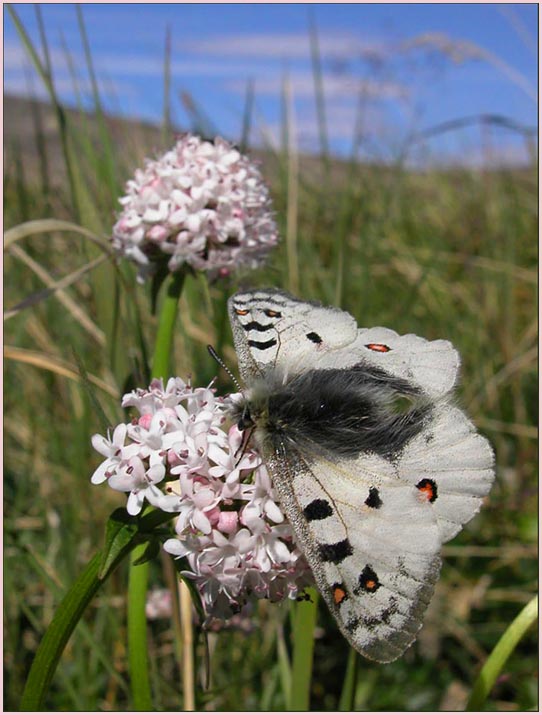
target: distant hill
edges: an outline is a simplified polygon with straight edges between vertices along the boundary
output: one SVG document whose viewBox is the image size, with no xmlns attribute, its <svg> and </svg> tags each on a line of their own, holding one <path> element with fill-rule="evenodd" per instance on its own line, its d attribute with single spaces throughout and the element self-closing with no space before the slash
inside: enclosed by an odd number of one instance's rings
<svg viewBox="0 0 542 715">
<path fill-rule="evenodd" d="M 10 170 L 10 160 L 21 158 L 25 179 L 30 181 L 38 176 L 40 157 L 40 142 L 44 145 L 50 174 L 53 184 L 62 183 L 65 178 L 61 143 L 56 112 L 52 105 L 47 102 L 29 99 L 11 95 L 3 95 L 5 171 Z M 155 153 L 161 149 L 162 137 L 160 128 L 150 123 L 117 117 L 107 116 L 106 122 L 114 143 L 116 152 L 128 157 L 132 154 L 136 162 L 141 160 L 141 156 Z M 96 117 L 93 113 L 81 113 L 77 110 L 64 108 L 68 122 L 79 130 L 89 132 L 99 151 L 99 144 Z M 135 165 L 132 160 L 126 163 Z"/>
</svg>

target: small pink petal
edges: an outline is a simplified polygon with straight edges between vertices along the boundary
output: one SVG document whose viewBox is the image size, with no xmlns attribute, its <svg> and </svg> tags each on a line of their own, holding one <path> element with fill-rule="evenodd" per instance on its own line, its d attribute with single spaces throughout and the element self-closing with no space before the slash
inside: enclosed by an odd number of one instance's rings
<svg viewBox="0 0 542 715">
<path fill-rule="evenodd" d="M 149 414 L 143 414 L 138 420 L 138 425 L 142 427 L 144 429 L 149 430 L 152 420 L 153 415 Z"/>
<path fill-rule="evenodd" d="M 236 531 L 238 526 L 239 518 L 238 512 L 232 511 L 221 511 L 218 521 L 217 528 L 221 531 L 228 534 L 232 534 Z"/>
</svg>

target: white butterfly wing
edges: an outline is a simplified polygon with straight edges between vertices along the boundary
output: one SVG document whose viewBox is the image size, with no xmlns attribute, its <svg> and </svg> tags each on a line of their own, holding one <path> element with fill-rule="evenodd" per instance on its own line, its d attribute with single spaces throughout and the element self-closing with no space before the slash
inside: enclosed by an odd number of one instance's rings
<svg viewBox="0 0 542 715">
<path fill-rule="evenodd" d="M 424 407 L 415 414 L 412 433 L 408 422 L 382 432 L 394 445 L 388 452 L 380 437 L 378 418 L 369 424 L 367 414 L 360 415 L 359 428 L 365 438 L 353 437 L 354 445 L 365 445 L 352 455 L 346 439 L 340 445 L 322 431 L 326 427 L 341 440 L 341 424 L 330 414 L 328 423 L 319 427 L 320 440 L 297 432 L 296 438 L 272 439 L 260 433 L 260 447 L 283 506 L 315 576 L 316 582 L 344 635 L 356 649 L 368 657 L 385 663 L 398 657 L 415 638 L 439 573 L 441 543 L 451 539 L 477 512 L 493 481 L 493 453 L 486 439 L 477 434 L 467 416 L 449 403 L 449 394 L 456 382 L 460 363 L 458 354 L 447 340 L 428 341 L 415 335 L 402 336 L 386 328 L 358 329 L 353 318 L 346 312 L 306 303 L 276 291 L 255 291 L 232 296 L 229 307 L 241 374 L 250 389 L 253 384 L 268 385 L 270 394 L 292 383 L 309 406 L 311 392 L 336 398 L 337 390 L 323 391 L 318 382 L 330 380 L 330 371 L 339 376 L 336 387 L 344 387 L 346 400 L 353 406 L 351 390 L 363 389 L 369 403 L 381 393 L 408 395 Z M 310 384 L 296 378 L 308 374 L 312 376 Z"/>
<path fill-rule="evenodd" d="M 387 328 L 378 327 L 367 329 L 360 329 L 354 346 L 359 353 L 362 360 L 380 368 L 395 377 L 407 380 L 421 389 L 424 393 L 433 398 L 440 397 L 451 391 L 457 381 L 460 364 L 459 355 L 450 342 L 445 340 L 430 341 L 412 334 L 402 336 Z"/>
<path fill-rule="evenodd" d="M 446 542 L 453 538 L 469 520 L 473 518 L 480 509 L 483 499 L 489 492 L 494 480 L 494 456 L 489 442 L 476 431 L 474 426 L 461 410 L 445 402 L 434 406 L 431 423 L 422 432 L 407 443 L 402 453 L 399 464 L 399 474 L 401 479 L 414 485 L 425 484 L 426 493 L 433 497 L 432 506 L 436 515 L 442 542 Z"/>
<path fill-rule="evenodd" d="M 241 376 L 248 382 L 256 376 L 264 376 L 271 371 L 280 371 L 286 379 L 309 369 L 345 368 L 362 363 L 381 369 L 389 376 L 406 380 L 432 398 L 443 396 L 453 388 L 457 380 L 460 363 L 459 355 L 448 340 L 429 341 L 412 334 L 402 336 L 387 328 L 358 329 L 354 318 L 348 312 L 300 301 L 280 291 L 259 290 L 235 295 L 228 302 Z"/>
<path fill-rule="evenodd" d="M 272 371 L 280 372 L 285 376 L 298 374 L 307 368 L 307 357 L 313 368 L 315 361 L 331 352 L 337 353 L 351 345 L 356 339 L 358 331 L 354 318 L 344 311 L 298 300 L 280 291 L 257 290 L 234 295 L 228 300 L 228 305 L 241 376 L 248 384 L 252 378 L 264 376 Z"/>
<path fill-rule="evenodd" d="M 440 565 L 440 540 L 435 515 L 430 505 L 415 488 L 400 481 L 395 469 L 389 461 L 369 455 L 353 460 L 334 461 L 305 459 L 294 449 L 287 447 L 281 456 L 267 454 L 266 462 L 284 508 L 313 572 L 318 588 L 336 619 L 340 629 L 352 646 L 368 658 L 388 663 L 399 657 L 415 638 L 438 577 Z"/>
</svg>

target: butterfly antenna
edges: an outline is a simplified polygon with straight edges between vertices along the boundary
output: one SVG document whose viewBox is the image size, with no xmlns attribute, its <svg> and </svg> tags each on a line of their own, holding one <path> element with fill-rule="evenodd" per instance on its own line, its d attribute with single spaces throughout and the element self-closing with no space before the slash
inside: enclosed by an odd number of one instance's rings
<svg viewBox="0 0 542 715">
<path fill-rule="evenodd" d="M 223 368 L 230 378 L 240 393 L 242 392 L 242 388 L 239 382 L 233 374 L 229 368 L 220 357 L 212 346 L 208 344 L 207 349 L 210 354 L 219 365 Z"/>
</svg>

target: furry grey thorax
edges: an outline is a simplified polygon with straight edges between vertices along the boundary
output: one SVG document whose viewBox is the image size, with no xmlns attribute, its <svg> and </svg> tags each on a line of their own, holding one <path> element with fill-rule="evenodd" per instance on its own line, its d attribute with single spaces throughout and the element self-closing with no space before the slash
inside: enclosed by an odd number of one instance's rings
<svg viewBox="0 0 542 715">
<path fill-rule="evenodd" d="M 270 447 L 275 453 L 289 441 L 303 452 L 335 454 L 348 458 L 355 458 L 361 453 L 374 453 L 392 460 L 413 437 L 421 431 L 431 412 L 431 407 L 422 398 L 418 390 L 406 381 L 391 377 L 379 369 L 362 364 L 351 368 L 310 370 L 294 377 L 285 384 L 277 374 L 269 379 L 257 379 L 252 382 L 242 403 L 238 404 L 232 412 L 232 418 L 237 421 L 240 429 L 254 428 L 257 441 L 262 445 Z M 401 409 L 397 401 L 397 396 L 405 398 L 406 408 Z"/>
</svg>

